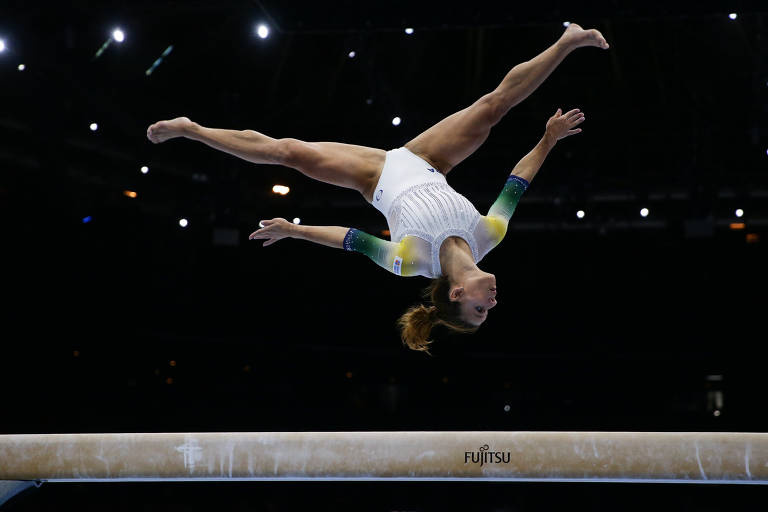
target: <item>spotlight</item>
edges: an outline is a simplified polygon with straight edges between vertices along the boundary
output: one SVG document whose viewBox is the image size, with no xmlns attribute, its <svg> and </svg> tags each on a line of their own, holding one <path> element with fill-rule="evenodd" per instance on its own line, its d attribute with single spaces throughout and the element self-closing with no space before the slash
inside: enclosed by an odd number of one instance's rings
<svg viewBox="0 0 768 512">
<path fill-rule="evenodd" d="M 262 24 L 259 24 L 257 28 L 257 35 L 262 39 L 266 39 L 269 35 L 270 30 L 269 29 L 266 25 Z"/>
<path fill-rule="evenodd" d="M 740 218 L 741 217 L 745 214 L 744 213 L 743 209 L 739 209 L 741 208 L 735 210 L 735 216 Z"/>
<path fill-rule="evenodd" d="M 394 117 L 392 120 L 392 125 L 395 126 L 399 126 L 401 123 L 401 118 L 399 117 Z"/>
<path fill-rule="evenodd" d="M 585 212 L 582 210 L 578 210 L 576 214 L 577 218 L 582 219 L 585 217 Z"/>
<path fill-rule="evenodd" d="M 728 17 L 732 20 L 738 19 L 737 18 L 737 14 L 735 13 L 730 13 Z"/>
<path fill-rule="evenodd" d="M 189 224 L 187 219 L 183 218 L 179 220 L 179 224 L 182 228 L 186 228 L 188 225 Z"/>
<path fill-rule="evenodd" d="M 504 409 L 505 412 L 509 412 L 511 409 L 510 405 L 505 405 L 503 409 Z"/>
<path fill-rule="evenodd" d="M 91 123 L 89 127 L 91 131 L 95 132 L 96 131 L 98 130 L 98 124 L 94 122 L 95 123 Z"/>
<path fill-rule="evenodd" d="M 572 23 L 568 21 L 564 21 L 563 24 L 564 27 L 567 27 Z"/>
<path fill-rule="evenodd" d="M 289 187 L 281 185 L 274 185 L 272 189 L 273 193 L 275 193 L 281 195 L 285 195 L 289 193 L 290 189 Z"/>
<path fill-rule="evenodd" d="M 649 213 L 649 210 L 646 208 L 642 208 L 640 211 L 640 215 L 643 217 L 647 217 Z"/>
<path fill-rule="evenodd" d="M 84 223 L 88 223 L 91 222 L 92 218 L 91 216 L 87 216 L 82 219 L 83 224 Z"/>
<path fill-rule="evenodd" d="M 140 172 L 143 174 L 147 174 L 149 172 L 149 168 L 147 166 L 143 166 L 140 168 Z"/>
<path fill-rule="evenodd" d="M 356 56 L 356 52 L 354 51 L 350 51 L 348 54 L 349 58 L 354 58 Z"/>
<path fill-rule="evenodd" d="M 123 193 L 123 195 L 132 199 L 134 199 L 137 197 L 137 193 L 134 191 L 128 190 L 124 190 Z"/>
<path fill-rule="evenodd" d="M 25 64 L 19 64 L 17 69 L 20 71 L 24 71 L 26 69 Z"/>
<path fill-rule="evenodd" d="M 296 217 L 293 219 L 293 223 L 296 224 L 300 224 L 301 221 L 300 218 Z"/>
<path fill-rule="evenodd" d="M 112 31 L 112 38 L 118 43 L 122 43 L 125 39 L 125 35 L 123 31 L 118 28 Z"/>
<path fill-rule="evenodd" d="M 0 53 L 4 52 L 6 48 L 6 46 L 4 40 L 0 39 Z"/>
<path fill-rule="evenodd" d="M 414 29 L 410 27 L 406 28 L 405 29 L 405 33 L 409 35 L 413 34 L 414 33 Z"/>
</svg>

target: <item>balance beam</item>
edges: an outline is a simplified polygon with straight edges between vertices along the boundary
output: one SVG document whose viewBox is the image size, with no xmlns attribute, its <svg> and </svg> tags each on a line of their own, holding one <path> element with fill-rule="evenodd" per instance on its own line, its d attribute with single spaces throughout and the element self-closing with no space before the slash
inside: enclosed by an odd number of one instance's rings
<svg viewBox="0 0 768 512">
<path fill-rule="evenodd" d="M 622 432 L 409 432 L 280 432 L 244 433 L 148 433 L 0 435 L 0 480 L 47 482 L 255 480 L 404 480 L 602 482 L 768 483 L 768 433 Z"/>
</svg>

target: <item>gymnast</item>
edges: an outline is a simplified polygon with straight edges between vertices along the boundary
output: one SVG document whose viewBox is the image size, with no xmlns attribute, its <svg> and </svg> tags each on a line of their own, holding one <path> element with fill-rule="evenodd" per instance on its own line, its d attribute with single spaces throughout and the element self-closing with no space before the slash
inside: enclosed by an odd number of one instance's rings
<svg viewBox="0 0 768 512">
<path fill-rule="evenodd" d="M 444 119 L 401 147 L 390 151 L 333 142 L 306 142 L 290 138 L 275 139 L 252 130 L 239 131 L 204 127 L 184 117 L 153 123 L 146 132 L 151 142 L 156 143 L 183 136 L 256 164 L 277 164 L 291 167 L 316 180 L 356 190 L 386 217 L 391 234 L 391 241 L 382 240 L 354 228 L 331 226 L 297 225 L 281 218 L 260 221 L 260 227 L 248 239 L 264 239 L 264 247 L 288 237 L 362 253 L 387 270 L 401 276 L 421 275 L 433 279 L 424 294 L 432 304 L 413 306 L 397 320 L 402 340 L 411 349 L 428 352 L 430 333 L 434 325 L 443 325 L 455 331 L 467 333 L 476 331 L 496 304 L 496 278 L 476 265 L 505 235 L 508 222 L 521 196 L 558 140 L 581 131 L 577 126 L 586 119 L 578 108 L 564 113 L 559 109 L 547 120 L 545 133 L 538 143 L 513 169 L 502 191 L 486 216 L 481 216 L 471 203 L 447 184 L 446 177 L 453 168 L 479 148 L 487 138 L 491 129 L 513 107 L 530 95 L 574 49 L 589 46 L 606 49 L 610 46 L 596 29 L 586 30 L 572 22 L 555 43 L 537 56 L 512 68 L 496 89 L 480 98 L 468 107 Z"/>
</svg>

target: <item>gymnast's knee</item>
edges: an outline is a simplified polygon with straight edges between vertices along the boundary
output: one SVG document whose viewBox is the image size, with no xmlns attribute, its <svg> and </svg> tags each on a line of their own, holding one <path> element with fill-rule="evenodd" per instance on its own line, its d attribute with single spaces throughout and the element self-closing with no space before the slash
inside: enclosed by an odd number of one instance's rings
<svg viewBox="0 0 768 512">
<path fill-rule="evenodd" d="M 302 166 L 307 160 L 309 156 L 308 153 L 312 151 L 307 142 L 292 138 L 275 139 L 275 156 L 279 163 L 286 166 L 297 168 Z"/>
</svg>

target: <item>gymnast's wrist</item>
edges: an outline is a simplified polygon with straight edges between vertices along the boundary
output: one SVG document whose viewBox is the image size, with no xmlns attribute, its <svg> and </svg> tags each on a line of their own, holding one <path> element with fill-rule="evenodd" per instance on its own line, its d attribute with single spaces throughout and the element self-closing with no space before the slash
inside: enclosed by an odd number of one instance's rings
<svg viewBox="0 0 768 512">
<path fill-rule="evenodd" d="M 289 231 L 289 237 L 296 239 L 305 239 L 306 227 L 300 224 L 291 224 L 291 227 Z"/>
<path fill-rule="evenodd" d="M 544 145 L 547 149 L 551 149 L 556 145 L 557 141 L 557 136 L 553 134 L 546 130 L 542 138 L 540 144 Z"/>
</svg>

